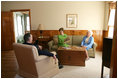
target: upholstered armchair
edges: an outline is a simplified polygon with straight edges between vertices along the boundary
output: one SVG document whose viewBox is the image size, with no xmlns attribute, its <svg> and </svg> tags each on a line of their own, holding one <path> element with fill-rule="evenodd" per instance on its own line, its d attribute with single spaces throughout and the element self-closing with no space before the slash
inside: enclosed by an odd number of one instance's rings
<svg viewBox="0 0 118 79">
<path fill-rule="evenodd" d="M 58 60 L 56 61 L 57 63 L 55 63 L 55 60 L 51 57 L 46 56 L 42 55 L 40 55 L 39 57 L 38 52 L 35 46 L 26 45 L 17 43 L 14 43 L 13 45 L 16 57 L 18 64 L 19 68 L 18 66 L 18 74 L 23 77 L 29 77 L 27 78 L 36 77 L 34 78 L 41 77 L 39 78 L 46 77 L 51 77 L 55 75 L 59 72 L 58 64 Z M 51 52 L 55 54 L 57 53 L 55 52 Z"/>
</svg>

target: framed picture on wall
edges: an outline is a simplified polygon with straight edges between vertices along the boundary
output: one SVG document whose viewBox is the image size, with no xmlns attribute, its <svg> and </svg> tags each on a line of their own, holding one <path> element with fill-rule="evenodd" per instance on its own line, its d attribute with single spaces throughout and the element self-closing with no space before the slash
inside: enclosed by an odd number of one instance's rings
<svg viewBox="0 0 118 79">
<path fill-rule="evenodd" d="M 66 14 L 66 27 L 69 28 L 76 28 L 77 26 L 77 18 L 78 18 L 77 14 Z"/>
</svg>

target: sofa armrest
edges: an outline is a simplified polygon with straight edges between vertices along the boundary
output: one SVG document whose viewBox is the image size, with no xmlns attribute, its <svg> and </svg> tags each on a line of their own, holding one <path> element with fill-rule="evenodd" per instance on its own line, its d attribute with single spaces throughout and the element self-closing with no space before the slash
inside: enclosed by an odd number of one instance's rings
<svg viewBox="0 0 118 79">
<path fill-rule="evenodd" d="M 71 41 L 69 37 L 67 37 L 64 42 L 68 44 L 69 42 L 70 44 L 70 40 Z"/>
<path fill-rule="evenodd" d="M 94 42 L 93 46 L 93 50 L 96 51 L 97 43 Z"/>
<path fill-rule="evenodd" d="M 55 55 L 56 55 L 58 54 L 54 51 L 50 52 Z"/>
<path fill-rule="evenodd" d="M 48 58 L 48 56 L 42 55 L 38 56 L 37 55 L 37 59 L 36 57 L 35 62 L 39 62 L 47 58 Z"/>
<path fill-rule="evenodd" d="M 54 41 L 52 40 L 48 42 L 49 50 L 50 52 L 53 45 L 54 45 Z"/>
</svg>

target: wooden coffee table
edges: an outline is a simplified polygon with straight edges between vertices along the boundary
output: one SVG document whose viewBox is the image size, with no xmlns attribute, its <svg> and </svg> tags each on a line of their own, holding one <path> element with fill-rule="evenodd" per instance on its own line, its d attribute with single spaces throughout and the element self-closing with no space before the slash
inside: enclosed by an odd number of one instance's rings
<svg viewBox="0 0 118 79">
<path fill-rule="evenodd" d="M 74 46 L 70 46 L 69 48 L 59 47 L 58 49 L 58 53 L 57 51 L 59 58 L 59 60 L 62 65 L 70 65 L 81 66 L 85 66 L 85 58 L 86 60 L 85 48 Z"/>
</svg>

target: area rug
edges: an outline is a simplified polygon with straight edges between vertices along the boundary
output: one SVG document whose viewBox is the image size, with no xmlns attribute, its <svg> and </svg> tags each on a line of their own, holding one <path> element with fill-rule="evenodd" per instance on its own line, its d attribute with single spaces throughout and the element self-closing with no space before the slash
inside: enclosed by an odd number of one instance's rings
<svg viewBox="0 0 118 79">
<path fill-rule="evenodd" d="M 90 59 L 86 61 L 86 66 L 85 67 L 81 66 L 72 66 L 64 65 L 64 68 L 63 68 L 59 70 L 60 72 L 56 75 L 52 77 L 55 78 L 100 78 L 101 77 L 101 73 L 102 61 L 102 52 L 97 51 L 95 55 L 95 58 L 90 58 Z M 105 67 L 104 68 L 104 77 L 106 78 L 110 77 L 109 76 L 110 69 Z M 15 78 L 23 78 L 17 74 L 16 74 Z"/>
</svg>

